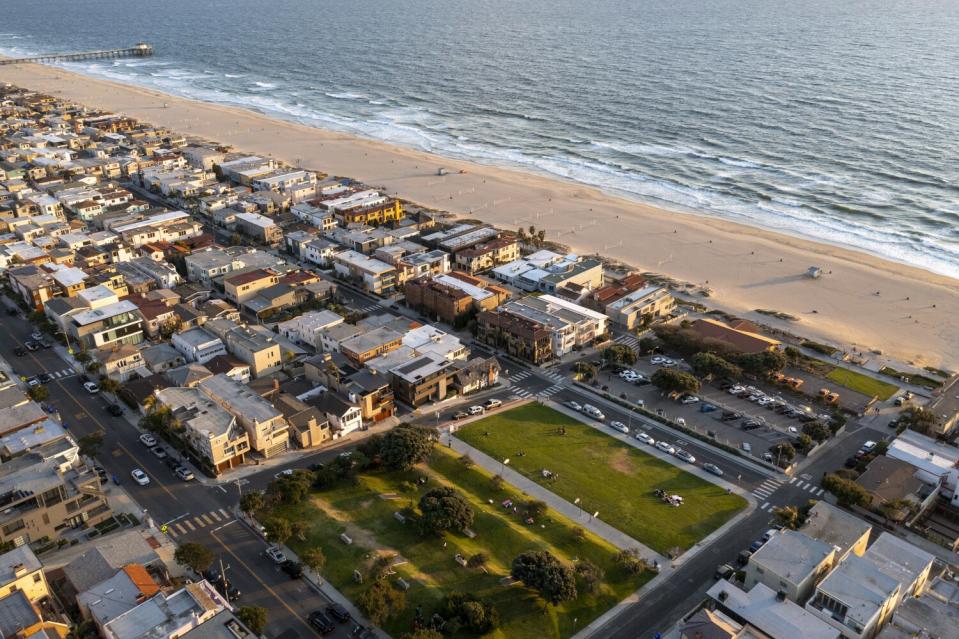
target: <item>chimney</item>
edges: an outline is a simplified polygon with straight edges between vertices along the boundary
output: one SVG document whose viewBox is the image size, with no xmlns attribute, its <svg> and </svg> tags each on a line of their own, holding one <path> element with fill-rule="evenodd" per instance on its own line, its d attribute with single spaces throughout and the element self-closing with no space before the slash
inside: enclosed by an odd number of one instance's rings
<svg viewBox="0 0 959 639">
<path fill-rule="evenodd" d="M 280 388 L 280 384 L 278 380 L 279 379 L 274 378 L 273 381 L 273 387 L 274 393 L 279 393 Z"/>
<path fill-rule="evenodd" d="M 11 567 L 15 577 L 20 578 L 27 574 L 27 569 L 21 562 L 12 566 Z"/>
<path fill-rule="evenodd" d="M 782 590 L 778 591 L 776 597 L 777 601 L 782 602 L 786 601 L 786 593 Z"/>
</svg>

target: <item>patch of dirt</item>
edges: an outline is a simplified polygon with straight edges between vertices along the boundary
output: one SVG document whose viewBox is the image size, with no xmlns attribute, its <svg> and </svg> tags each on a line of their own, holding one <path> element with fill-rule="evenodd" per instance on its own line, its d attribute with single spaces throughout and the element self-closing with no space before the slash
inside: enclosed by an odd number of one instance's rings
<svg viewBox="0 0 959 639">
<path fill-rule="evenodd" d="M 610 467 L 624 474 L 631 474 L 635 472 L 635 469 L 633 460 L 629 454 L 629 450 L 621 448 L 609 458 L 608 462 L 607 462 Z"/>
</svg>

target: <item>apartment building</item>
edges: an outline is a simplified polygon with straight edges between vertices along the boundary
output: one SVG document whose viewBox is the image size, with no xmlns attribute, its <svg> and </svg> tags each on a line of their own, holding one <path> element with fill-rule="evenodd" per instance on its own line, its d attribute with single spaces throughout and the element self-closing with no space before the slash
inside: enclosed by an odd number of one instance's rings
<svg viewBox="0 0 959 639">
<path fill-rule="evenodd" d="M 362 364 L 368 361 L 398 348 L 402 343 L 403 335 L 389 328 L 381 327 L 357 335 L 345 340 L 339 344 L 339 351 L 358 364 Z"/>
<path fill-rule="evenodd" d="M 292 214 L 299 220 L 307 224 L 309 224 L 323 231 L 330 230 L 337 227 L 338 223 L 333 212 L 324 208 L 319 207 L 310 202 L 301 202 L 294 205 L 291 209 Z"/>
<path fill-rule="evenodd" d="M 455 262 L 457 269 L 470 274 L 476 274 L 516 260 L 520 258 L 520 252 L 519 243 L 515 237 L 508 236 L 498 238 L 489 242 L 458 251 L 455 256 Z"/>
<path fill-rule="evenodd" d="M 807 610 L 789 600 L 779 596 L 777 592 L 760 582 L 746 592 L 726 580 L 718 580 L 707 592 L 707 602 L 705 610 L 712 613 L 710 621 L 718 621 L 731 629 L 730 637 L 774 639 L 843 639 L 843 633 Z M 705 628 L 685 629 L 681 627 L 681 636 L 691 639 L 699 639 L 695 631 L 705 632 Z"/>
<path fill-rule="evenodd" d="M 536 365 L 542 364 L 554 357 L 552 333 L 544 324 L 519 316 L 497 311 L 483 311 L 477 315 L 477 339 L 481 342 L 503 350 L 508 354 Z"/>
<path fill-rule="evenodd" d="M 261 243 L 276 246 L 282 244 L 283 240 L 283 232 L 273 219 L 256 213 L 237 213 L 235 216 L 235 227 L 237 231 Z"/>
<path fill-rule="evenodd" d="M 253 450 L 265 457 L 272 457 L 287 450 L 289 446 L 289 426 L 282 414 L 269 403 L 248 388 L 223 374 L 219 374 L 201 382 L 198 387 L 205 395 L 236 417 L 239 423 L 245 430 L 249 439 L 249 443 Z"/>
<path fill-rule="evenodd" d="M 323 331 L 343 323 L 345 318 L 334 312 L 327 310 L 320 311 L 309 311 L 292 319 L 278 324 L 279 333 L 296 344 L 308 345 L 317 351 L 322 350 L 321 335 Z"/>
<path fill-rule="evenodd" d="M 47 538 L 55 541 L 66 529 L 95 525 L 111 516 L 111 511 L 96 474 L 85 467 L 73 468 L 56 458 L 46 459 L 38 453 L 27 453 L 0 464 L 0 502 L 4 510 L 0 514 L 0 543 L 12 543 L 19 546 Z"/>
<path fill-rule="evenodd" d="M 816 584 L 825 576 L 832 567 L 836 559 L 836 549 L 828 544 L 798 532 L 790 530 L 784 530 L 775 535 L 751 556 L 745 570 L 744 588 L 748 591 L 759 582 L 775 591 L 784 593 L 788 599 L 801 605 L 810 597 Z"/>
<path fill-rule="evenodd" d="M 517 288 L 528 291 L 555 292 L 558 288 L 576 285 L 585 290 L 594 290 L 602 285 L 602 264 L 599 260 L 591 258 L 582 258 L 574 254 L 563 255 L 547 250 L 542 250 L 527 256 L 492 269 L 490 274 L 497 279 Z"/>
<path fill-rule="evenodd" d="M 7 593 L 22 592 L 30 603 L 36 603 L 45 598 L 50 596 L 50 589 L 43 570 L 43 565 L 28 545 L 23 545 L 12 549 L 0 555 L 0 593 Z"/>
<path fill-rule="evenodd" d="M 501 312 L 517 316 L 539 323 L 550 331 L 553 353 L 555 357 L 561 357 L 577 347 L 589 346 L 599 337 L 607 332 L 608 318 L 603 314 L 551 295 L 544 295 L 537 297 L 528 297 L 510 301 L 500 308 Z"/>
<path fill-rule="evenodd" d="M 247 364 L 253 377 L 259 377 L 273 372 L 279 369 L 282 364 L 281 350 L 279 345 L 270 334 L 265 334 L 245 326 L 238 326 L 228 331 L 224 336 L 224 341 L 230 353 L 239 360 Z"/>
<path fill-rule="evenodd" d="M 13 291 L 20 296 L 26 304 L 35 310 L 42 311 L 44 303 L 56 296 L 60 289 L 56 282 L 48 272 L 36 265 L 30 264 L 7 269 L 7 279 Z"/>
<path fill-rule="evenodd" d="M 675 300 L 666 288 L 658 285 L 651 285 L 627 294 L 606 306 L 605 310 L 611 321 L 628 330 L 641 326 L 645 326 L 658 319 L 668 318 L 675 309 L 676 305 Z"/>
<path fill-rule="evenodd" d="M 233 274 L 224 277 L 223 281 L 225 297 L 237 306 L 256 296 L 259 291 L 278 284 L 280 278 L 276 272 L 255 268 L 254 269 Z"/>
<path fill-rule="evenodd" d="M 173 334 L 171 341 L 172 345 L 188 362 L 196 362 L 202 364 L 218 356 L 227 355 L 226 347 L 221 339 L 199 327 Z"/>
<path fill-rule="evenodd" d="M 191 447 L 216 475 L 242 464 L 250 450 L 249 436 L 244 428 L 238 424 L 236 417 L 213 401 L 197 388 L 172 387 L 156 391 L 157 403 L 170 409 L 172 416 L 184 427 L 184 435 Z"/>
<path fill-rule="evenodd" d="M 432 354 L 424 354 L 408 362 L 391 369 L 392 381 L 392 386 L 397 399 L 415 408 L 430 402 L 440 401 L 446 398 L 448 393 L 452 388 L 452 380 L 455 370 L 454 361 Z"/>
<path fill-rule="evenodd" d="M 391 293 L 397 285 L 397 269 L 391 265 L 353 250 L 347 250 L 333 255 L 333 266 L 338 276 L 352 280 L 361 286 L 364 290 L 380 295 Z"/>
<path fill-rule="evenodd" d="M 812 598 L 805 606 L 807 610 L 841 632 L 842 636 L 848 639 L 869 639 L 874 636 L 891 616 L 901 596 L 902 586 L 896 579 L 885 574 L 878 565 L 864 557 L 849 555 L 818 585 Z"/>
<path fill-rule="evenodd" d="M 197 282 L 208 285 L 217 277 L 228 274 L 243 267 L 243 262 L 235 256 L 225 251 L 208 247 L 192 253 L 185 257 L 184 261 L 186 266 L 188 279 L 192 282 Z"/>
<path fill-rule="evenodd" d="M 395 263 L 398 273 L 397 284 L 401 285 L 409 280 L 438 275 L 447 273 L 450 269 L 450 257 L 448 253 L 439 250 L 411 253 L 398 258 Z"/>
<path fill-rule="evenodd" d="M 67 325 L 71 338 L 77 343 L 88 349 L 108 348 L 125 344 L 134 345 L 144 342 L 143 323 L 135 304 L 125 299 L 104 305 L 79 311 L 70 316 Z"/>
</svg>

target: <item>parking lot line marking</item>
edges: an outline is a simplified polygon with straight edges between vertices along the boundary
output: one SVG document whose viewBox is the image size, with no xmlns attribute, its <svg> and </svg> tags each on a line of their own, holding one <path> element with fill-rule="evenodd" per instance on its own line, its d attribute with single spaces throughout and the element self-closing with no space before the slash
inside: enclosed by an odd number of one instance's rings
<svg viewBox="0 0 959 639">
<path fill-rule="evenodd" d="M 196 527 L 192 524 L 191 524 L 189 520 L 184 520 L 183 523 L 191 532 L 196 530 Z"/>
</svg>

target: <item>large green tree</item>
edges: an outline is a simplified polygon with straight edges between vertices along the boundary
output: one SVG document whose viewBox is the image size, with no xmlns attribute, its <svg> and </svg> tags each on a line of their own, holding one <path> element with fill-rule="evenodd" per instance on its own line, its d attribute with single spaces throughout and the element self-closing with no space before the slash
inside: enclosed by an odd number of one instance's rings
<svg viewBox="0 0 959 639">
<path fill-rule="evenodd" d="M 406 424 L 401 424 L 386 433 L 381 440 L 379 454 L 382 463 L 389 468 L 395 470 L 405 470 L 426 460 L 432 452 L 437 436 L 435 429 L 429 427 Z"/>
<path fill-rule="evenodd" d="M 547 551 L 527 551 L 516 557 L 512 562 L 511 573 L 514 578 L 522 581 L 525 585 L 538 591 L 545 600 L 554 605 L 576 598 L 577 592 L 573 570 L 559 561 L 556 557 Z"/>
<path fill-rule="evenodd" d="M 939 419 L 933 411 L 924 410 L 920 407 L 910 406 L 900 414 L 899 419 L 900 426 L 904 426 L 908 429 L 927 435 L 932 434 L 933 430 L 939 423 Z"/>
<path fill-rule="evenodd" d="M 603 358 L 607 363 L 627 366 L 635 364 L 637 358 L 635 350 L 630 346 L 623 344 L 614 343 L 602 351 Z"/>
<path fill-rule="evenodd" d="M 174 559 L 181 565 L 187 566 L 199 573 L 209 568 L 214 559 L 214 554 L 210 549 L 203 545 L 195 542 L 187 542 L 180 545 L 176 550 L 174 554 Z"/>
<path fill-rule="evenodd" d="M 472 594 L 454 592 L 447 596 L 444 603 L 445 613 L 441 615 L 448 619 L 455 619 L 460 627 L 478 635 L 484 635 L 493 631 L 500 625 L 500 619 L 499 614 L 491 602 L 479 598 Z"/>
<path fill-rule="evenodd" d="M 405 593 L 393 587 L 384 580 L 374 580 L 369 587 L 361 593 L 357 599 L 357 603 L 361 610 L 373 623 L 380 625 L 388 619 L 403 611 L 406 606 Z"/>
<path fill-rule="evenodd" d="M 456 490 L 447 486 L 432 489 L 423 495 L 419 502 L 419 508 L 421 512 L 420 522 L 421 530 L 425 533 L 438 533 L 446 531 L 456 531 L 460 532 L 472 525 L 475 514 L 473 509 L 465 498 Z"/>
<path fill-rule="evenodd" d="M 286 518 L 278 516 L 274 516 L 267 519 L 263 522 L 264 532 L 270 541 L 277 544 L 283 544 L 290 539 L 293 533 L 291 522 Z"/>
<path fill-rule="evenodd" d="M 695 392 L 699 390 L 700 384 L 698 380 L 691 374 L 671 368 L 661 368 L 654 373 L 650 379 L 651 383 L 665 392 Z"/>
<path fill-rule="evenodd" d="M 743 354 L 735 357 L 734 362 L 745 372 L 760 377 L 767 375 L 770 373 L 781 371 L 785 366 L 787 362 L 787 356 L 781 351 L 764 351 L 757 353 Z"/>
<path fill-rule="evenodd" d="M 868 506 L 871 502 L 871 497 L 868 491 L 854 481 L 830 474 L 823 478 L 821 484 L 825 489 L 836 497 L 839 505 L 846 507 L 851 506 Z"/>
<path fill-rule="evenodd" d="M 265 629 L 267 621 L 267 609 L 262 607 L 254 606 L 242 606 L 236 612 L 237 618 L 252 631 L 258 635 L 262 635 Z"/>
<path fill-rule="evenodd" d="M 711 375 L 718 379 L 737 379 L 741 377 L 742 373 L 742 369 L 723 358 L 713 353 L 707 352 L 701 352 L 696 354 L 690 359 L 690 363 L 694 371 L 699 375 L 704 376 Z"/>
</svg>

